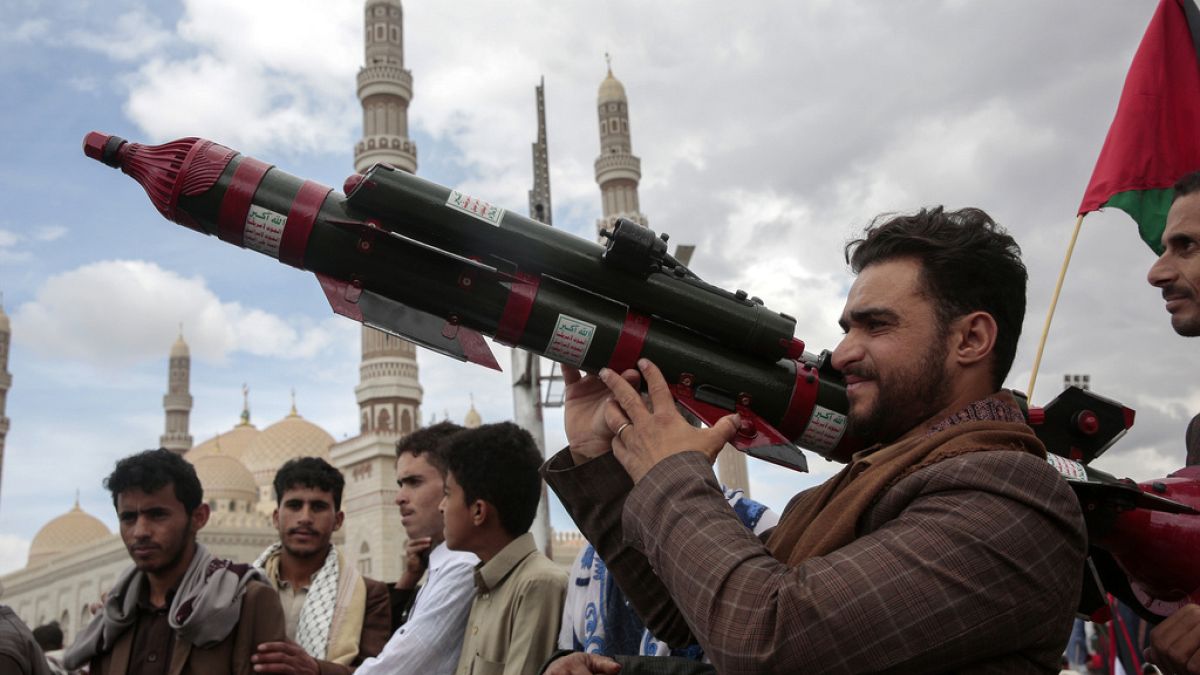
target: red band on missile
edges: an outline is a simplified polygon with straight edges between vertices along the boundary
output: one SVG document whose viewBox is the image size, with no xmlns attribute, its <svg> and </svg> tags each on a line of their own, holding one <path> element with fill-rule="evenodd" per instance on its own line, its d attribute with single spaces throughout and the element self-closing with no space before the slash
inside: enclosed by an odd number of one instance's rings
<svg viewBox="0 0 1200 675">
<path fill-rule="evenodd" d="M 332 191 L 329 187 L 310 181 L 305 181 L 294 200 L 287 217 L 287 222 L 280 241 L 279 254 L 279 261 L 303 269 L 305 249 L 314 224 L 327 195 Z"/>
<path fill-rule="evenodd" d="M 495 335 L 494 340 L 502 344 L 513 346 L 517 345 L 525 330 L 540 283 L 541 276 L 518 272 L 514 275 L 518 278 L 512 282 L 509 294 L 503 311 L 500 317 Z"/>
<path fill-rule="evenodd" d="M 615 347 L 610 357 L 607 367 L 618 373 L 635 368 L 637 360 L 641 354 L 651 321 L 650 317 L 629 309 Z"/>
<path fill-rule="evenodd" d="M 244 248 L 244 236 L 247 216 L 254 196 L 263 178 L 272 166 L 251 157 L 243 156 L 234 173 L 220 205 L 218 219 L 218 233 L 219 239 Z"/>
<path fill-rule="evenodd" d="M 816 405 L 819 382 L 819 376 L 816 369 L 810 368 L 806 369 L 803 364 L 797 363 L 795 383 L 787 411 L 782 419 L 778 429 L 789 439 L 799 439 L 811 421 L 813 411 Z"/>
</svg>

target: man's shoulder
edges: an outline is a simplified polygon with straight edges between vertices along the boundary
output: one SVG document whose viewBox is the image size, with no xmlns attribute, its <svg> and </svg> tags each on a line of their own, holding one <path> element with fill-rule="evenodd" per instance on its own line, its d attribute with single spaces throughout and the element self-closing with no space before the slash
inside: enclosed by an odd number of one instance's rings
<svg viewBox="0 0 1200 675">
<path fill-rule="evenodd" d="M 388 593 L 389 583 L 363 576 L 362 578 L 366 587 L 366 591 L 368 596 L 381 593 Z"/>
<path fill-rule="evenodd" d="M 949 458 L 920 469 L 897 482 L 888 492 L 909 496 L 952 490 L 978 490 L 995 494 L 1041 509 L 1079 512 L 1078 500 L 1064 478 L 1046 459 L 1024 451 L 1008 449 L 996 449 L 971 452 Z"/>
<path fill-rule="evenodd" d="M 565 589 L 568 579 L 568 574 L 562 567 L 555 563 L 539 551 L 535 550 L 523 560 L 521 565 L 517 568 L 515 576 L 524 583 L 531 584 L 561 584 Z"/>
</svg>

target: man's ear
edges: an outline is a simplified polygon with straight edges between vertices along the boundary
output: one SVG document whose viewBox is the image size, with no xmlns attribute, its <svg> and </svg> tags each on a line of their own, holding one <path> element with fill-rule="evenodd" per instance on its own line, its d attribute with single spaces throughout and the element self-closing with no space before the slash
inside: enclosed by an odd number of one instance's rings
<svg viewBox="0 0 1200 675">
<path fill-rule="evenodd" d="M 279 525 L 279 509 L 277 508 L 272 511 L 272 523 L 275 529 L 278 529 Z"/>
<path fill-rule="evenodd" d="M 339 510 L 336 514 L 334 526 L 332 531 L 338 531 L 342 527 L 344 520 L 345 515 L 344 512 Z"/>
<path fill-rule="evenodd" d="M 494 507 L 489 503 L 481 499 L 476 499 L 469 507 L 472 524 L 477 527 L 482 526 L 490 518 L 494 518 L 495 514 Z"/>
<path fill-rule="evenodd" d="M 191 513 L 190 519 L 193 531 L 197 532 L 207 524 L 210 516 L 210 508 L 207 503 L 203 502 Z"/>
<path fill-rule="evenodd" d="M 998 329 L 995 319 L 988 312 L 976 311 L 958 318 L 951 324 L 950 349 L 952 358 L 961 366 L 967 367 L 975 365 L 991 356 L 994 350 Z"/>
</svg>

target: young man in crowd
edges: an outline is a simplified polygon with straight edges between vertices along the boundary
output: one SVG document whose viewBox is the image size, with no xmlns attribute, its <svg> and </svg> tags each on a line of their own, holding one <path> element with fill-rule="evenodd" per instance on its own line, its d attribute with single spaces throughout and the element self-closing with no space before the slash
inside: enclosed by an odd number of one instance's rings
<svg viewBox="0 0 1200 675">
<path fill-rule="evenodd" d="M 65 665 L 72 670 L 90 664 L 90 675 L 124 675 L 128 673 L 170 673 L 174 675 L 220 675 L 251 672 L 251 655 L 259 643 L 284 641 L 284 615 L 277 595 L 255 568 L 215 558 L 195 538 L 209 518 L 209 506 L 202 501 L 202 487 L 191 464 L 173 452 L 159 448 L 121 459 L 103 484 L 112 494 L 121 536 L 133 563 L 116 581 L 99 612 L 65 652 Z"/>
<path fill-rule="evenodd" d="M 344 479 L 340 471 L 319 457 L 304 457 L 287 461 L 276 473 L 273 484 L 278 505 L 271 518 L 281 540 L 267 548 L 254 563 L 277 591 L 284 611 L 287 641 L 262 644 L 252 662 L 263 667 L 259 672 L 346 674 L 368 657 L 378 654 L 392 633 L 388 584 L 363 577 L 332 544 L 332 535 L 343 526 L 344 514 L 341 509 Z"/>
<path fill-rule="evenodd" d="M 530 530 L 542 490 L 538 470 L 542 457 L 529 433 L 508 421 L 464 431 L 449 440 L 445 455 L 445 495 L 440 505 L 445 522 L 445 542 L 451 549 L 471 551 L 481 559 L 474 576 L 476 593 L 467 622 L 467 631 L 456 671 L 460 675 L 476 673 L 536 674 L 555 648 L 566 585 L 566 573 L 537 550 Z"/>
<path fill-rule="evenodd" d="M 472 574 L 478 559 L 473 553 L 449 550 L 444 541 L 442 515 L 438 508 L 443 495 L 444 481 L 439 467 L 446 440 L 462 430 L 457 424 L 442 422 L 409 434 L 398 441 L 396 471 L 398 490 L 395 501 L 400 510 L 401 522 L 408 540 L 406 547 L 406 568 L 392 595 L 393 613 L 406 612 L 406 617 L 376 658 L 368 659 L 357 671 L 357 675 L 451 675 L 458 660 L 473 592 Z M 423 575 L 426 583 L 416 589 Z"/>
</svg>

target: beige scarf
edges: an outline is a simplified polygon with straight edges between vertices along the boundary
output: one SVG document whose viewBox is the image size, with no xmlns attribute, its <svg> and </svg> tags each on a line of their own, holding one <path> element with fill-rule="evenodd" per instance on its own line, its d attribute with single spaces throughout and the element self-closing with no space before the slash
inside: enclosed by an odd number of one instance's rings
<svg viewBox="0 0 1200 675">
<path fill-rule="evenodd" d="M 309 594 L 301 611 L 300 624 L 305 624 L 306 615 L 318 610 L 316 606 L 310 607 L 319 577 L 333 581 L 336 576 L 336 594 L 331 594 L 334 601 L 328 630 L 320 644 L 301 644 L 312 657 L 344 665 L 350 665 L 357 656 L 366 607 L 366 584 L 358 570 L 347 566 L 341 553 L 333 547 L 327 567 L 336 564 L 336 574 L 314 574 L 314 587 L 310 587 Z M 254 564 L 262 569 L 274 587 L 278 590 L 280 545 L 276 543 L 267 549 Z M 323 572 L 333 571 L 322 568 Z"/>
<path fill-rule="evenodd" d="M 890 445 L 859 452 L 848 466 L 821 486 L 794 499 L 767 541 L 767 547 L 778 560 L 794 567 L 809 558 L 830 554 L 857 539 L 859 521 L 882 493 L 912 473 L 941 461 L 972 452 L 994 450 L 1011 450 L 1027 452 L 1044 459 L 1046 452 L 1043 445 L 1022 419 L 1009 394 L 1002 392 L 993 398 L 977 402 L 940 422 L 927 433 L 918 433 Z"/>
</svg>

